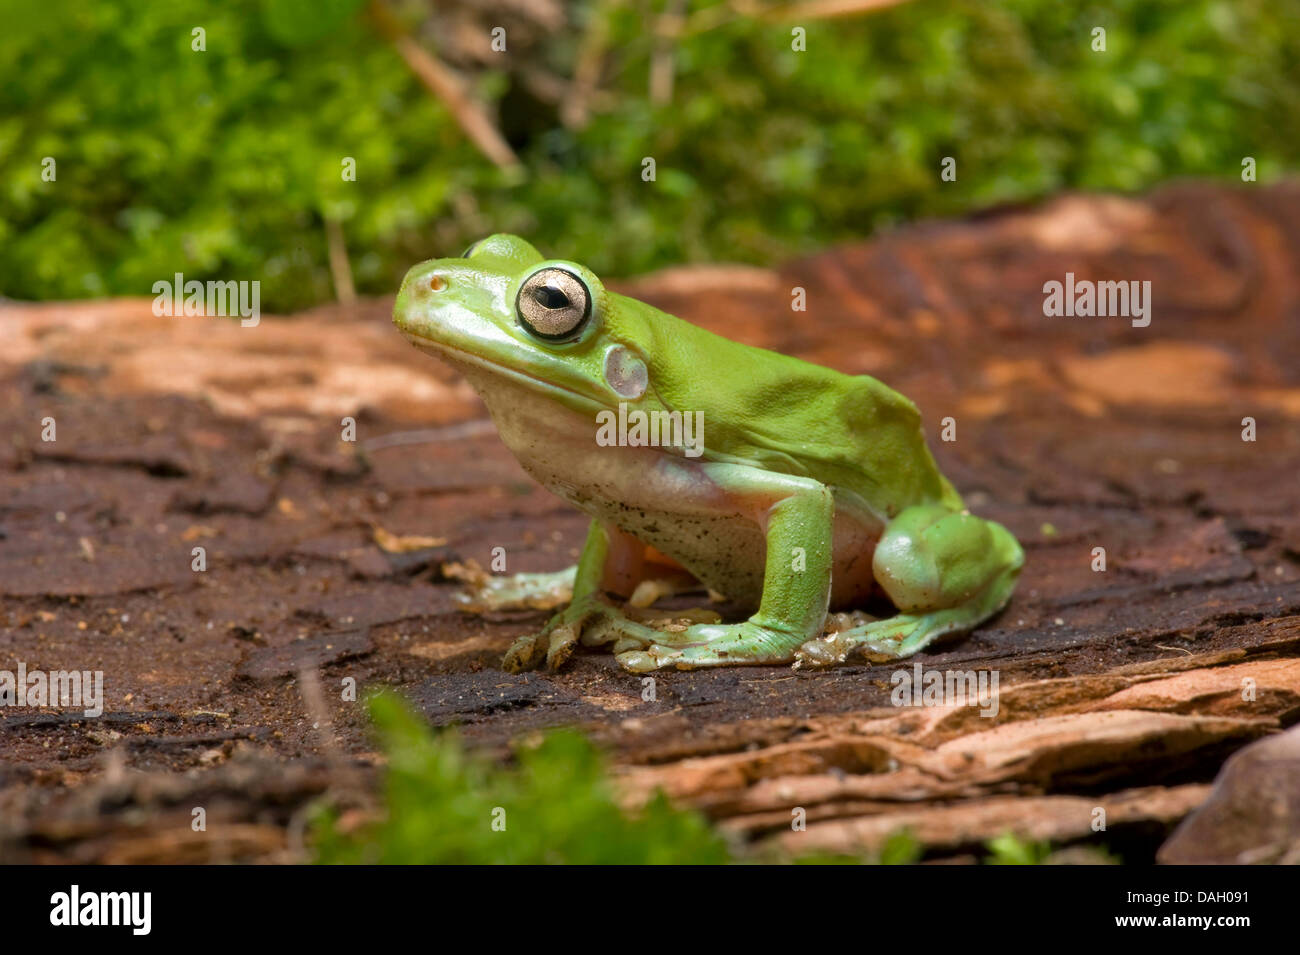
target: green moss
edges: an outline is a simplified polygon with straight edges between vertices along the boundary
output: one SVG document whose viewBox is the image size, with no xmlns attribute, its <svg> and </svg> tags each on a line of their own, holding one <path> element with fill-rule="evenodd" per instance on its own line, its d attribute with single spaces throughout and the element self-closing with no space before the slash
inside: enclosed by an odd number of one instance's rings
<svg viewBox="0 0 1300 955">
<path fill-rule="evenodd" d="M 603 760 L 591 744 L 572 730 L 551 733 L 536 747 L 519 749 L 516 768 L 505 768 L 465 749 L 453 732 L 432 735 L 425 723 L 394 695 L 382 694 L 372 700 L 370 710 L 389 762 L 385 779 L 385 820 L 358 833 L 342 836 L 329 812 L 321 815 L 315 825 L 319 862 L 331 863 L 420 864 L 424 863 L 711 864 L 727 862 L 731 857 L 725 840 L 697 813 L 675 810 L 659 795 L 637 814 L 626 813 L 615 802 Z"/>
<path fill-rule="evenodd" d="M 1041 865 L 1051 853 L 1049 843 L 1023 840 L 1010 833 L 1006 833 L 987 842 L 986 847 L 989 853 L 984 863 L 994 865 Z"/>
<path fill-rule="evenodd" d="M 39 299 L 114 294 L 150 295 L 152 283 L 180 271 L 188 278 L 260 279 L 264 309 L 286 310 L 333 298 L 323 220 L 341 221 L 357 286 L 362 293 L 389 294 L 413 261 L 456 252 L 487 230 L 520 231 L 549 253 L 583 260 L 601 274 L 627 274 L 690 259 L 772 262 L 919 216 L 943 216 L 1068 188 L 1138 190 L 1174 176 L 1201 175 L 1239 182 L 1243 156 L 1255 157 L 1262 182 L 1293 166 L 1300 133 L 1300 15 L 1295 4 L 1247 0 L 1112 0 L 1073 7 L 1055 0 L 937 0 L 902 5 L 874 15 L 807 23 L 807 53 L 791 51 L 790 24 L 736 20 L 676 44 L 674 100 L 657 106 L 647 96 L 653 38 L 638 7 L 612 5 L 610 52 L 600 86 L 611 102 L 581 131 L 564 128 L 551 105 L 530 100 L 510 65 L 474 76 L 475 91 L 495 107 L 528 172 L 525 182 L 510 183 L 470 145 L 450 117 L 359 12 L 360 0 L 175 0 L 164 4 L 127 0 L 0 0 L 0 165 L 0 295 Z M 518 57 L 570 76 L 580 32 L 566 28 Z M 957 159 L 957 182 L 942 182 L 937 172 L 945 155 Z M 598 8 L 589 0 L 574 5 L 574 22 L 587 23 Z M 656 158 L 657 181 L 641 181 L 641 159 Z M 1107 52 L 1091 50 L 1093 28 L 1107 29 Z M 57 160 L 57 181 L 40 178 L 45 156 Z M 206 30 L 206 52 L 191 50 L 193 28 Z M 340 176 L 344 157 L 356 159 L 357 181 Z M 423 7 L 398 7 L 418 19 Z"/>
</svg>

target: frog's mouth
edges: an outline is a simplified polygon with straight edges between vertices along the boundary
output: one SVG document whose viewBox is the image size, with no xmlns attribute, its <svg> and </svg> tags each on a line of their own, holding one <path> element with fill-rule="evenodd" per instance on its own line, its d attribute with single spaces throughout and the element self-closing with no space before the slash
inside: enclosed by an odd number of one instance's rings
<svg viewBox="0 0 1300 955">
<path fill-rule="evenodd" d="M 576 410 L 593 414 L 608 407 L 606 403 L 598 398 L 519 368 L 500 363 L 441 341 L 428 338 L 406 330 L 400 330 L 404 337 L 418 348 L 454 365 L 467 365 L 516 382 L 531 390 L 547 392 Z"/>
</svg>

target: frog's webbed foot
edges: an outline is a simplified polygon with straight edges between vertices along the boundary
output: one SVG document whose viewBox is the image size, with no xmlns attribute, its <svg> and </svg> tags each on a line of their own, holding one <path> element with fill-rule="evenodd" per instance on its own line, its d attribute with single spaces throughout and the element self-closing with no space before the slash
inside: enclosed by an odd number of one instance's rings
<svg viewBox="0 0 1300 955">
<path fill-rule="evenodd" d="M 660 632 L 631 619 L 598 597 L 593 595 L 578 599 L 552 618 L 540 632 L 519 637 L 505 655 L 501 666 L 510 673 L 538 667 L 544 660 L 548 669 L 556 670 L 568 659 L 579 642 L 589 647 L 620 641 L 631 641 L 637 645 L 653 641 Z"/>
<path fill-rule="evenodd" d="M 856 656 L 871 662 L 883 662 L 912 655 L 943 635 L 970 629 L 972 616 L 964 607 L 923 614 L 900 614 L 888 619 L 868 623 L 806 641 L 795 652 L 795 668 L 816 668 L 841 664 Z"/>
<path fill-rule="evenodd" d="M 773 664 L 790 663 L 806 636 L 763 626 L 752 621 L 733 624 L 697 624 L 678 634 L 668 635 L 661 633 L 656 641 L 631 648 L 625 639 L 614 646 L 618 662 L 626 669 L 633 672 L 646 672 L 663 668 L 691 669 L 715 666 Z"/>
<path fill-rule="evenodd" d="M 444 573 L 467 584 L 465 590 L 454 595 L 453 599 L 461 610 L 477 613 L 526 609 L 545 610 L 553 609 L 569 601 L 572 596 L 576 565 L 560 571 L 543 573 L 521 573 L 499 577 L 491 576 L 476 566 L 470 567 L 455 565 L 444 568 Z"/>
</svg>

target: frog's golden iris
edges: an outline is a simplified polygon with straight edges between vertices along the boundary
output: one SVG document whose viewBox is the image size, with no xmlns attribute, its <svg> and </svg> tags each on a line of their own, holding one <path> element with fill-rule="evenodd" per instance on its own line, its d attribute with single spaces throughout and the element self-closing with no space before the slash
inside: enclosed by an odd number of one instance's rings
<svg viewBox="0 0 1300 955">
<path fill-rule="evenodd" d="M 535 272 L 521 283 L 515 305 L 518 318 L 523 327 L 540 339 L 551 342 L 569 341 L 578 336 L 591 316 L 591 294 L 579 276 L 563 268 L 549 267 Z"/>
</svg>

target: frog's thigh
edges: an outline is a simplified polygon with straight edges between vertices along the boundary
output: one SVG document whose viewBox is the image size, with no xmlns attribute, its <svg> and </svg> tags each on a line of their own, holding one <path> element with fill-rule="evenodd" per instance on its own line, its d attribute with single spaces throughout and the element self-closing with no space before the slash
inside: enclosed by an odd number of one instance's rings
<svg viewBox="0 0 1300 955">
<path fill-rule="evenodd" d="M 628 599 L 631 606 L 648 608 L 657 598 L 698 589 L 699 584 L 692 575 L 663 555 L 656 554 L 645 543 L 608 522 L 599 522 L 608 542 L 600 589 Z"/>
<path fill-rule="evenodd" d="M 992 575 L 1006 564 L 1005 541 L 998 538 L 997 533 L 1010 537 L 1000 526 L 967 513 L 954 512 L 937 505 L 908 507 L 887 525 L 873 556 L 873 571 L 877 580 L 900 611 L 915 612 L 950 608 L 964 604 L 978 596 Z"/>
<path fill-rule="evenodd" d="M 872 559 L 876 579 L 901 612 L 893 618 L 870 623 L 807 643 L 798 654 L 801 663 L 812 665 L 840 662 L 853 650 L 880 657 L 902 657 L 917 652 L 941 635 L 969 631 L 1001 609 L 1010 597 L 1024 557 L 1014 537 L 999 524 L 933 504 L 907 508 L 888 524 Z"/>
<path fill-rule="evenodd" d="M 706 464 L 707 478 L 728 491 L 738 509 L 752 517 L 765 531 L 766 549 L 763 591 L 758 611 L 745 623 L 726 625 L 696 625 L 671 640 L 619 653 L 619 660 L 626 668 L 641 671 L 667 666 L 690 668 L 723 665 L 790 662 L 797 647 L 821 632 L 830 596 L 834 502 L 832 491 L 817 481 L 736 465 Z"/>
</svg>

